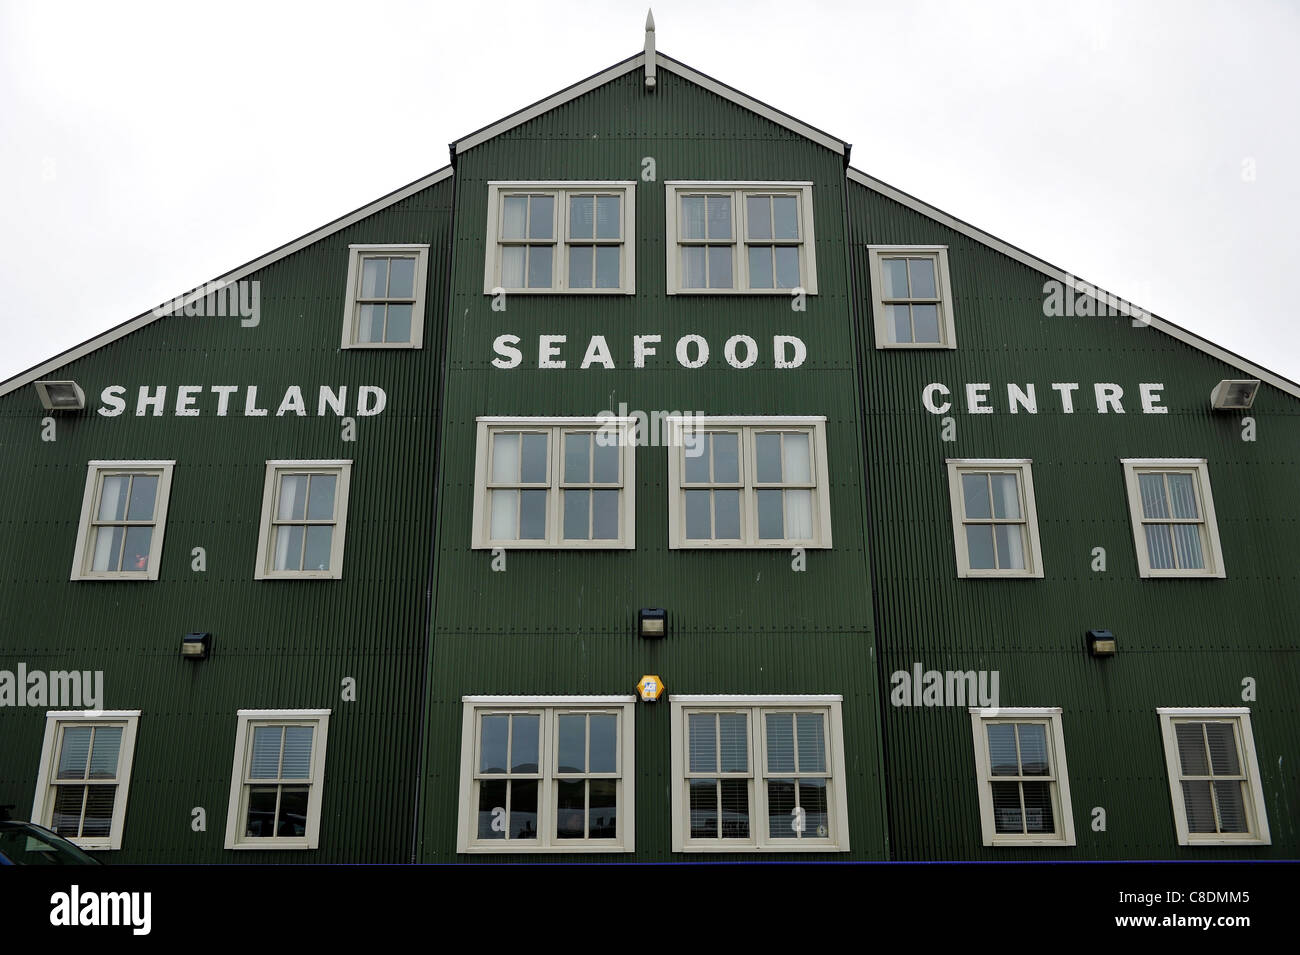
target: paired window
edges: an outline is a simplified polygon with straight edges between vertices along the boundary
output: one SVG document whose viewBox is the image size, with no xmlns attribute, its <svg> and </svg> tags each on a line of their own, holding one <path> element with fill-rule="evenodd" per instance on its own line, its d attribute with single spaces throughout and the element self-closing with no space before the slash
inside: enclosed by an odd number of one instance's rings
<svg viewBox="0 0 1300 955">
<path fill-rule="evenodd" d="M 31 820 L 54 831 L 84 849 L 119 849 L 121 845 L 139 710 L 127 711 L 64 711 L 48 713 L 39 773 Z"/>
<path fill-rule="evenodd" d="M 673 851 L 845 851 L 849 850 L 840 696 L 734 697 L 676 695 L 671 702 L 671 738 Z"/>
<path fill-rule="evenodd" d="M 464 707 L 458 835 L 458 852 L 567 852 L 630 851 L 634 850 L 633 697 L 464 697 Z"/>
<path fill-rule="evenodd" d="M 1271 844 L 1248 708 L 1158 708 L 1177 834 L 1180 845 Z"/>
<path fill-rule="evenodd" d="M 970 709 L 984 845 L 1050 845 L 1069 846 L 1076 845 L 1061 719 L 1061 708 Z"/>
<path fill-rule="evenodd" d="M 156 580 L 158 576 L 174 461 L 91 461 L 89 465 L 71 575 L 71 580 Z"/>
<path fill-rule="evenodd" d="M 869 246 L 868 252 L 877 348 L 931 348 L 952 349 L 956 347 L 953 307 L 946 246 Z"/>
<path fill-rule="evenodd" d="M 670 443 L 668 474 L 670 548 L 724 547 L 743 548 L 832 547 L 824 417 L 786 417 L 753 417 L 672 419 L 674 438 Z"/>
<path fill-rule="evenodd" d="M 1226 577 L 1211 491 L 1206 459 L 1124 459 L 1123 464 L 1139 568 L 1141 577 Z"/>
<path fill-rule="evenodd" d="M 429 245 L 350 245 L 346 304 L 341 348 L 420 348 L 422 344 Z"/>
<path fill-rule="evenodd" d="M 321 801 L 330 710 L 239 710 L 238 723 L 224 846 L 229 849 L 260 848 L 317 848 L 321 816 Z"/>
<path fill-rule="evenodd" d="M 473 548 L 634 548 L 635 449 L 624 420 L 609 418 L 482 418 L 477 419 L 477 440 Z"/>
<path fill-rule="evenodd" d="M 681 182 L 666 182 L 667 210 L 667 272 L 669 293 L 783 293 L 799 287 L 811 295 L 817 292 L 811 182 L 727 183 Z"/>
<path fill-rule="evenodd" d="M 952 460 L 947 462 L 958 577 L 1043 577 L 1042 561 L 1030 460 Z"/>
<path fill-rule="evenodd" d="M 485 294 L 500 288 L 508 292 L 629 293 L 635 292 L 634 236 L 635 182 L 490 182 L 489 187 L 487 245 L 484 284 Z"/>
<path fill-rule="evenodd" d="M 341 578 L 350 477 L 351 461 L 268 461 L 267 466 L 258 547 L 255 579 L 290 578 L 324 579 Z"/>
</svg>

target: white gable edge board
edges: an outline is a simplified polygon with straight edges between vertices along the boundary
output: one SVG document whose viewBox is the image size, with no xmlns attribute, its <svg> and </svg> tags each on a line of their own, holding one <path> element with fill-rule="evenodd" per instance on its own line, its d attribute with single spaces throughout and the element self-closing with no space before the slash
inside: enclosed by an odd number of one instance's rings
<svg viewBox="0 0 1300 955">
<path fill-rule="evenodd" d="M 453 167 L 448 165 L 314 230 L 191 290 L 178 298 L 201 297 L 206 287 L 215 283 L 234 283 L 256 271 L 275 263 L 343 229 L 451 176 Z M 157 315 L 151 309 L 0 383 L 0 397 L 14 392 L 67 364 L 83 357 L 168 315 Z"/>
<path fill-rule="evenodd" d="M 872 176 L 853 167 L 848 167 L 848 179 L 897 202 L 925 216 L 1072 288 L 1078 289 L 1079 285 L 1088 285 L 1103 296 L 1107 290 L 1083 280 L 1033 255 Z M 1300 398 L 1300 384 L 1253 363 L 1247 359 L 1154 314 L 1143 310 L 1151 326 L 1213 358 L 1263 381 L 1294 397 Z M 1100 301 L 1097 294 L 1083 290 Z"/>
</svg>

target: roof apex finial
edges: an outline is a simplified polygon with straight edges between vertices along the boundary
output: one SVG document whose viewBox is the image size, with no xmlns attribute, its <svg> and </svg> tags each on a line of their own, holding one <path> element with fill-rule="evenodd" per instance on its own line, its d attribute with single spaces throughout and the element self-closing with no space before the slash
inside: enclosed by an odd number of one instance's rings
<svg viewBox="0 0 1300 955">
<path fill-rule="evenodd" d="M 648 9 L 645 31 L 645 87 L 652 91 L 656 85 L 655 27 L 652 9 Z"/>
<path fill-rule="evenodd" d="M 648 10 L 645 28 L 647 32 L 654 32 L 655 26 L 652 8 L 649 8 Z"/>
</svg>

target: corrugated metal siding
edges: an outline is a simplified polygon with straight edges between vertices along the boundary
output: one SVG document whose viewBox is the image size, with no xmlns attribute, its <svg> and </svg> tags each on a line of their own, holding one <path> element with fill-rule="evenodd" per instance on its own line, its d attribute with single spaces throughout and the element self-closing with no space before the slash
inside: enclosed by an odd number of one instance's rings
<svg viewBox="0 0 1300 955">
<path fill-rule="evenodd" d="M 642 673 L 659 673 L 670 693 L 843 693 L 852 858 L 884 857 L 868 561 L 863 542 L 859 409 L 843 228 L 843 159 L 665 72 L 653 94 L 635 72 L 463 154 L 457 160 L 457 237 L 452 290 L 429 745 L 422 859 L 454 860 L 462 696 L 470 694 L 629 694 Z M 825 414 L 835 549 L 808 552 L 808 571 L 792 573 L 790 551 L 669 551 L 667 535 L 666 449 L 647 447 L 637 451 L 635 551 L 509 551 L 506 573 L 490 573 L 490 552 L 470 550 L 475 424 L 477 415 L 593 415 L 622 403 L 633 409 L 695 411 L 711 414 Z M 492 311 L 482 288 L 487 183 L 492 180 L 639 180 L 644 156 L 656 159 L 657 180 L 636 186 L 636 296 L 513 296 L 504 313 Z M 669 296 L 665 293 L 664 180 L 813 180 L 819 293 L 798 313 L 784 297 Z M 669 706 L 638 704 L 636 711 L 637 860 L 670 859 Z M 634 637 L 635 613 L 648 605 L 668 608 L 673 632 L 661 645 Z M 775 370 L 770 351 L 772 334 L 797 334 L 808 346 L 808 361 L 798 370 Z M 710 363 L 695 371 L 677 366 L 673 343 L 684 333 L 701 333 L 711 345 Z M 762 347 L 757 365 L 733 370 L 721 355 L 727 337 L 751 334 Z M 537 370 L 537 334 L 567 334 L 565 370 Z M 512 371 L 491 367 L 495 337 L 519 334 L 525 360 Z M 576 368 L 592 334 L 606 335 L 617 368 Z M 635 334 L 661 334 L 658 353 L 643 370 L 631 367 Z M 616 855 L 576 857 L 584 862 L 627 858 Z"/>
<path fill-rule="evenodd" d="M 964 709 L 884 708 L 892 845 L 897 858 L 1148 858 L 1295 857 L 1298 844 L 1295 807 L 1300 805 L 1296 616 L 1300 605 L 1296 560 L 1289 558 L 1300 523 L 1294 492 L 1300 456 L 1300 404 L 1264 385 L 1253 408 L 1259 439 L 1241 441 L 1241 415 L 1209 411 L 1209 392 L 1220 379 L 1241 377 L 1233 369 L 1148 327 L 1133 328 L 1128 319 L 1044 317 L 1044 276 L 855 183 L 849 184 L 849 209 L 867 391 L 866 424 L 873 571 L 882 652 L 880 692 L 887 697 L 890 675 L 918 663 L 935 670 L 998 669 L 1003 706 L 1062 706 L 1078 847 L 1071 849 L 985 849 L 981 844 L 970 720 Z M 1272 839 L 1271 847 L 1180 848 L 1176 841 L 1156 706 L 1239 706 L 1245 677 L 1259 681 L 1258 702 L 1249 702 Z M 1138 572 L 1120 459 L 1128 457 L 1207 457 L 1227 573 L 1227 580 L 1142 580 Z M 1046 577 L 1040 580 L 956 580 L 945 458 L 1031 458 Z M 954 351 L 876 351 L 870 302 L 867 244 L 938 244 L 948 246 L 959 347 Z M 956 443 L 940 441 L 941 419 L 923 410 L 920 392 L 930 382 L 944 382 L 953 393 Z M 1083 634 L 1093 628 L 1111 629 L 1120 640 L 1117 658 L 1094 662 L 1083 649 Z M 1037 383 L 1039 413 L 1009 415 L 1005 383 Z M 1125 415 L 1097 414 L 1091 386 L 1099 381 L 1123 386 Z M 989 382 L 993 415 L 965 413 L 966 382 Z M 1167 415 L 1142 414 L 1137 385 L 1162 381 Z M 1080 382 L 1073 415 L 1064 414 L 1051 382 Z M 1108 572 L 1091 571 L 1092 548 L 1106 548 Z M 1091 830 L 1091 809 L 1106 808 L 1108 831 Z"/>
<path fill-rule="evenodd" d="M 13 546 L 0 548 L 0 592 L 6 624 L 0 636 L 0 668 L 103 669 L 106 708 L 141 710 L 122 849 L 109 857 L 112 862 L 396 862 L 410 858 L 427 610 L 442 332 L 453 190 L 449 179 L 259 271 L 262 315 L 258 327 L 242 328 L 237 318 L 166 318 L 73 363 L 57 374 L 81 382 L 90 408 L 80 414 L 57 414 L 58 442 L 40 441 L 41 408 L 30 387 L 0 400 L 0 449 L 10 463 L 2 534 Z M 227 853 L 222 847 L 239 708 L 331 708 L 319 850 Z M 88 461 L 94 459 L 176 459 L 158 582 L 68 582 Z M 353 462 L 342 580 L 334 581 L 253 581 L 266 460 L 352 458 Z M 428 242 L 431 246 L 424 349 L 381 352 L 339 349 L 349 243 Z M 16 803 L 15 816 L 25 818 L 31 807 L 45 721 L 43 708 L 1 710 L 0 803 Z M 347 384 L 350 415 L 359 385 L 380 385 L 388 403 L 381 415 L 356 418 L 356 443 L 342 443 L 340 418 L 316 416 L 316 388 Z M 243 417 L 243 391 L 234 396 L 228 417 L 217 417 L 213 394 L 199 397 L 200 417 L 173 417 L 176 386 L 256 383 L 267 417 Z M 213 657 L 193 664 L 178 657 L 181 636 L 197 629 L 214 633 Z M 166 415 L 135 417 L 136 389 L 168 385 Z M 128 410 L 116 419 L 95 414 L 102 387 L 126 385 Z M 275 417 L 276 403 L 290 384 L 303 386 L 308 417 Z M 207 550 L 207 573 L 192 573 L 190 551 L 198 545 Z M 206 808 L 207 832 L 190 831 L 191 808 Z M 357 703 L 340 702 L 343 678 L 357 680 Z"/>
</svg>

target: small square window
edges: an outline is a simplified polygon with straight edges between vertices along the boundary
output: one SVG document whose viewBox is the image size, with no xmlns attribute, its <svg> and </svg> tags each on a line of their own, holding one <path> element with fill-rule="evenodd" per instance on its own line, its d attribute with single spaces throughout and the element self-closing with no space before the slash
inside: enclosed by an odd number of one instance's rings
<svg viewBox="0 0 1300 955">
<path fill-rule="evenodd" d="M 1048 845 L 1071 846 L 1076 845 L 1060 708 L 970 708 L 984 846 L 1013 845 Z"/>
<path fill-rule="evenodd" d="M 1030 462 L 1026 460 L 1000 460 L 973 459 L 947 461 L 958 578 L 991 577 L 1043 578 L 1042 560 Z"/>
<path fill-rule="evenodd" d="M 255 579 L 288 578 L 311 578 L 332 579 L 341 578 L 350 480 L 351 461 L 268 461 L 259 536 Z"/>
<path fill-rule="evenodd" d="M 139 710 L 125 711 L 48 712 L 38 780 L 31 821 L 49 828 L 84 849 L 119 849 L 121 845 Z"/>
<path fill-rule="evenodd" d="M 635 182 L 490 182 L 489 187 L 487 242 L 484 279 L 484 294 L 492 294 L 499 289 L 513 293 L 630 294 L 635 291 Z"/>
<path fill-rule="evenodd" d="M 1123 464 L 1136 550 L 1141 577 L 1226 577 L 1206 459 L 1124 459 Z"/>
<path fill-rule="evenodd" d="M 633 721 L 634 697 L 465 697 L 464 706 L 458 852 L 626 852 L 634 849 Z"/>
<path fill-rule="evenodd" d="M 421 348 L 425 310 L 429 247 L 425 245 L 350 245 L 345 316 L 343 325 L 342 348 Z"/>
<path fill-rule="evenodd" d="M 91 461 L 89 466 L 71 576 L 71 580 L 154 580 L 158 578 L 174 461 Z"/>
<path fill-rule="evenodd" d="M 632 549 L 635 545 L 634 517 L 635 449 L 623 420 L 602 418 L 478 418 L 473 541 L 473 548 L 570 549 Z"/>
<path fill-rule="evenodd" d="M 957 348 L 946 246 L 869 246 L 868 250 L 876 344 L 876 348 Z"/>
<path fill-rule="evenodd" d="M 317 848 L 321 818 L 321 801 L 330 710 L 239 710 L 225 840 L 227 849 L 264 848 Z"/>
<path fill-rule="evenodd" d="M 679 181 L 666 183 L 667 209 L 667 273 L 669 294 L 767 293 L 789 295 L 796 287 L 811 295 L 817 292 L 811 182 L 713 183 Z"/>
<path fill-rule="evenodd" d="M 1228 708 L 1158 708 L 1179 845 L 1271 844 L 1256 751 L 1247 707 Z"/>
<path fill-rule="evenodd" d="M 828 548 L 832 546 L 824 417 L 799 417 L 672 418 L 668 473 L 670 548 Z"/>
<path fill-rule="evenodd" d="M 844 780 L 845 776 L 840 696 L 728 697 L 676 695 L 671 702 L 673 852 L 712 851 L 848 851 L 849 844 Z"/>
</svg>

